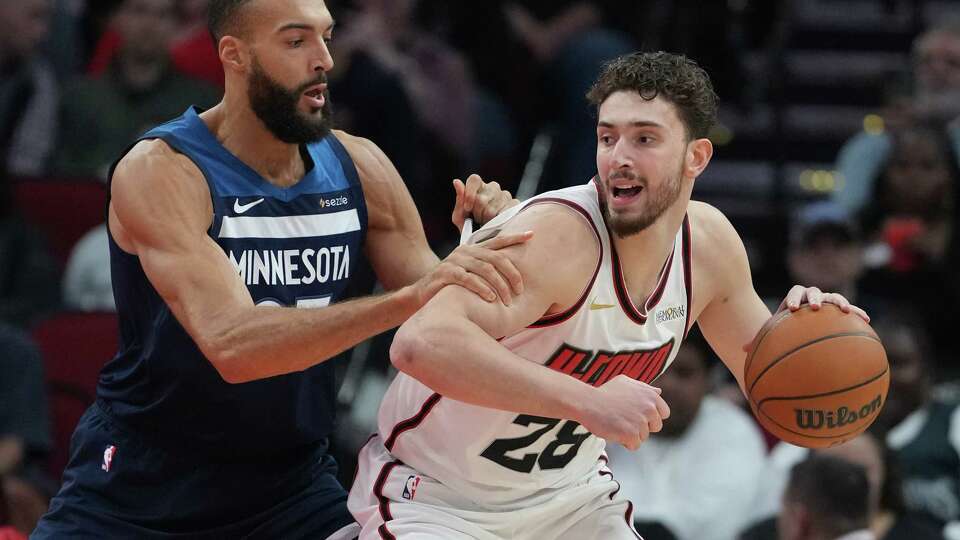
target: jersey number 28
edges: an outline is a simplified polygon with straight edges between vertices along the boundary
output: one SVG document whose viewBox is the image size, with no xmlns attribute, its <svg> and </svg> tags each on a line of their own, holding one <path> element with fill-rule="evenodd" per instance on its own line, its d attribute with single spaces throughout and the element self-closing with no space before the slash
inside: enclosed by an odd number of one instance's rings
<svg viewBox="0 0 960 540">
<path fill-rule="evenodd" d="M 481 456 L 509 469 L 523 473 L 530 473 L 536 464 L 543 470 L 563 468 L 575 457 L 582 443 L 591 435 L 589 432 L 575 433 L 580 424 L 570 419 L 563 423 L 555 438 L 540 454 L 528 453 L 519 458 L 508 456 L 507 452 L 523 449 L 534 444 L 546 433 L 554 428 L 561 420 L 529 415 L 519 415 L 512 423 L 522 426 L 541 425 L 544 426 L 523 437 L 495 440 L 482 452 Z M 561 452 L 562 447 L 568 447 Z"/>
</svg>

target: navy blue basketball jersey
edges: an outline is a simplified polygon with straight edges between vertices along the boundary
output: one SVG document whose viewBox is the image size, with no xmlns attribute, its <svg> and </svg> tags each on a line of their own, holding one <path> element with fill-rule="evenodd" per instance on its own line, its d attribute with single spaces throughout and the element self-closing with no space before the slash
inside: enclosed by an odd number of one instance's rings
<svg viewBox="0 0 960 540">
<path fill-rule="evenodd" d="M 98 399 L 117 420 L 173 447 L 222 459 L 291 455 L 317 447 L 333 429 L 336 382 L 330 361 L 299 372 L 238 385 L 225 382 L 193 341 L 148 280 L 137 257 L 121 250 L 111 236 L 110 246 L 113 286 L 120 323 L 120 346 L 116 357 L 103 368 L 98 385 Z M 317 308 L 340 300 L 361 256 L 367 223 L 366 207 L 356 168 L 343 146 L 332 134 L 301 149 L 307 166 L 305 176 L 290 188 L 275 187 L 222 146 L 192 107 L 178 118 L 143 134 L 142 139 L 160 139 L 195 162 L 206 180 L 212 198 L 214 218 L 208 234 L 220 246 L 258 305 Z"/>
</svg>

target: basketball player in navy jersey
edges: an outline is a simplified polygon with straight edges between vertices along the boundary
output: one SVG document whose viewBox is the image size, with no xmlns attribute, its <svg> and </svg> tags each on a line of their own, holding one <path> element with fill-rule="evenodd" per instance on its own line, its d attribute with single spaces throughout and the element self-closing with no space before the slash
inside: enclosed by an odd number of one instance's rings
<svg viewBox="0 0 960 540">
<path fill-rule="evenodd" d="M 320 0 L 215 0 L 210 3 L 210 25 L 226 74 L 224 100 L 207 112 L 192 108 L 183 115 L 146 133 L 112 168 L 109 213 L 111 265 L 120 325 L 120 350 L 101 372 L 96 402 L 79 421 L 61 488 L 32 538 L 332 538 L 353 538 L 356 532 L 327 450 L 327 437 L 334 428 L 334 373 L 327 360 L 359 342 L 401 323 L 445 285 L 458 283 L 489 301 L 509 302 L 522 289 L 518 271 L 498 249 L 528 240 L 529 233 L 507 235 L 477 247 L 459 248 L 443 263 L 429 250 L 414 203 L 387 157 L 372 142 L 331 130 L 325 74 L 334 66 L 327 46 L 334 26 L 331 14 Z M 458 215 L 469 209 L 477 219 L 505 207 L 511 198 L 474 178 L 465 186 L 458 183 Z M 362 249 L 390 294 L 337 303 L 354 272 Z"/>
<path fill-rule="evenodd" d="M 667 369 L 694 321 L 743 388 L 743 365 L 748 344 L 772 315 L 753 288 L 746 252 L 738 234 L 718 209 L 690 199 L 694 182 L 710 161 L 713 149 L 707 134 L 716 117 L 717 99 L 707 74 L 688 58 L 661 52 L 624 55 L 606 66 L 588 97 L 598 108 L 596 160 L 598 175 L 586 184 L 539 195 L 495 217 L 474 238 L 533 230 L 532 241 L 505 249 L 524 277 L 525 291 L 509 306 L 478 301 L 454 286 L 443 289 L 399 329 L 391 350 L 392 362 L 402 371 L 390 386 L 379 411 L 379 433 L 361 449 L 359 472 L 350 492 L 349 507 L 363 527 L 361 539 L 429 539 L 620 540 L 638 537 L 632 527 L 631 504 L 621 495 L 603 454 L 605 438 L 635 449 L 669 417 L 669 408 L 651 383 Z M 824 301 L 867 319 L 867 315 L 840 295 L 798 285 L 791 289 L 779 309 L 797 310 L 803 302 L 818 310 Z M 417 480 L 416 494 L 405 494 L 404 487 L 411 476 Z"/>
</svg>

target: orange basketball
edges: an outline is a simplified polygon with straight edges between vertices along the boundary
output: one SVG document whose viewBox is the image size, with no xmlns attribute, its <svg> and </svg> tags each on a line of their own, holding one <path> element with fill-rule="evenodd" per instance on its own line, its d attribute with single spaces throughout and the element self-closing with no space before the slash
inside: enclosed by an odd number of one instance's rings
<svg viewBox="0 0 960 540">
<path fill-rule="evenodd" d="M 819 448 L 839 444 L 863 432 L 876 418 L 886 399 L 890 374 L 885 350 L 873 329 L 857 315 L 844 313 L 834 305 L 824 303 L 819 311 L 813 311 L 807 304 L 795 312 L 784 311 L 773 318 L 761 329 L 757 343 L 744 364 L 744 381 L 751 408 L 763 427 L 782 440 L 802 447 Z"/>
</svg>

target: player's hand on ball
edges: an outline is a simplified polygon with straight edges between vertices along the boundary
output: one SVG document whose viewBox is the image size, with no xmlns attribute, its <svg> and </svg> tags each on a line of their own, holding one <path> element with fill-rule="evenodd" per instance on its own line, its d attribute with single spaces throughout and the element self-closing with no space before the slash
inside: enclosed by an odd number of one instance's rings
<svg viewBox="0 0 960 540">
<path fill-rule="evenodd" d="M 869 324 L 870 317 L 864 310 L 852 304 L 842 295 L 838 293 L 826 293 L 815 287 L 807 287 L 800 285 L 794 285 L 779 306 L 774 316 L 786 310 L 796 312 L 805 304 L 809 304 L 812 311 L 818 311 L 824 303 L 834 304 L 844 313 L 853 313 Z M 743 350 L 748 353 L 752 352 L 755 343 L 759 337 L 759 332 L 751 342 L 744 345 Z"/>
<path fill-rule="evenodd" d="M 625 375 L 619 375 L 596 389 L 600 397 L 594 401 L 596 409 L 587 413 L 580 423 L 596 436 L 619 443 L 630 450 L 636 450 L 652 433 L 659 432 L 662 428 L 664 419 L 669 417 L 670 409 L 660 395 L 660 389 L 633 379 Z"/>
<path fill-rule="evenodd" d="M 519 203 L 507 190 L 503 190 L 497 182 L 485 183 L 478 174 L 471 174 L 465 183 L 459 179 L 455 179 L 453 183 L 456 193 L 456 202 L 452 217 L 453 223 L 462 231 L 465 218 L 471 216 L 478 225 L 488 222 L 504 210 Z"/>
<path fill-rule="evenodd" d="M 514 294 L 522 294 L 523 288 L 521 274 L 512 261 L 498 250 L 528 241 L 533 235 L 532 230 L 521 233 L 501 234 L 474 245 L 462 245 L 458 247 L 431 272 L 415 284 L 420 305 L 424 304 L 446 285 L 453 284 L 463 286 L 489 302 L 495 301 L 499 298 L 505 305 L 510 305 Z"/>
<path fill-rule="evenodd" d="M 870 319 L 866 312 L 860 308 L 851 304 L 842 294 L 822 292 L 818 287 L 806 287 L 799 285 L 795 285 L 790 290 L 778 308 L 778 312 L 788 309 L 791 311 L 797 311 L 803 303 L 809 303 L 813 311 L 819 310 L 823 303 L 829 303 L 837 305 L 844 313 L 853 313 L 861 317 L 865 322 L 869 322 Z"/>
</svg>

